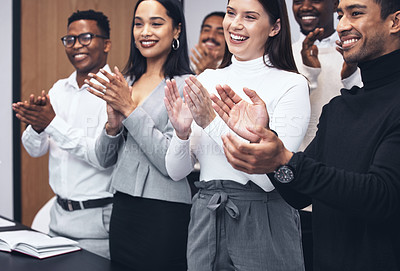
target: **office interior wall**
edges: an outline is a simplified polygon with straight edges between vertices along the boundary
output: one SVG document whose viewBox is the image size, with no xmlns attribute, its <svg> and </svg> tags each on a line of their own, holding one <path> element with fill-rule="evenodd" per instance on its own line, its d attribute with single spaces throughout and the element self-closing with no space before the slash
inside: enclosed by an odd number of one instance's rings
<svg viewBox="0 0 400 271">
<path fill-rule="evenodd" d="M 1 57 L 0 66 L 0 82 L 2 82 L 1 92 L 0 107 L 1 126 L 2 126 L 0 145 L 0 215 L 13 219 L 13 177 L 12 128 L 12 111 L 11 107 L 12 99 L 12 0 L 2 0 L 2 3 L 0 11 L 0 32 L 2 36 L 2 41 L 0 44 Z"/>
<path fill-rule="evenodd" d="M 115 64 L 122 69 L 125 65 L 129 55 L 130 37 L 130 29 L 132 21 L 133 9 L 138 0 L 120 0 L 116 1 L 104 0 L 87 0 L 83 1 L 69 0 L 21 0 L 21 99 L 26 101 L 31 93 L 39 95 L 43 89 L 47 92 L 58 79 L 67 77 L 75 70 L 66 57 L 64 48 L 60 40 L 67 30 L 67 20 L 70 15 L 77 10 L 93 9 L 104 12 L 110 20 L 112 48 L 107 61 L 112 68 Z M 31 158 L 21 146 L 21 191 L 22 223 L 30 225 L 36 213 L 53 194 L 48 183 L 48 157 Z M 25 125 L 21 124 L 21 131 L 25 130 Z"/>
</svg>

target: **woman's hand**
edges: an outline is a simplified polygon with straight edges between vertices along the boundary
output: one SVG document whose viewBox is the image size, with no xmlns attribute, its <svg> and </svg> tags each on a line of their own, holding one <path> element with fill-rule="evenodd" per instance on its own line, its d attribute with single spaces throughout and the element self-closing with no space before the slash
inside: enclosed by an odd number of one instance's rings
<svg viewBox="0 0 400 271">
<path fill-rule="evenodd" d="M 113 136 L 117 135 L 121 130 L 123 125 L 122 122 L 125 119 L 123 115 L 118 111 L 114 110 L 111 106 L 107 104 L 107 110 L 108 120 L 105 127 L 106 129 L 107 134 Z"/>
<path fill-rule="evenodd" d="M 212 106 L 212 102 L 208 92 L 196 78 L 195 76 L 191 76 L 185 79 L 186 84 L 183 91 L 185 100 L 190 110 L 192 115 L 195 122 L 204 129 L 213 121 L 216 115 Z"/>
<path fill-rule="evenodd" d="M 192 114 L 187 106 L 183 101 L 179 94 L 178 88 L 177 87 L 176 82 L 173 78 L 172 80 L 166 80 L 165 92 L 164 103 L 166 107 L 169 118 L 175 130 L 177 135 L 180 139 L 185 140 L 189 138 L 191 131 L 191 124 L 193 120 Z"/>
<path fill-rule="evenodd" d="M 111 74 L 103 69 L 99 71 L 108 78 L 109 82 L 108 82 L 95 74 L 89 73 L 89 76 L 97 80 L 97 81 L 105 87 L 103 87 L 90 81 L 86 79 L 85 83 L 89 85 L 88 91 L 94 95 L 106 101 L 108 105 L 112 107 L 116 111 L 120 112 L 125 118 L 127 117 L 136 109 L 137 105 L 132 98 L 132 90 L 116 66 L 114 69 L 115 74 Z"/>
<path fill-rule="evenodd" d="M 264 101 L 257 95 L 255 91 L 245 88 L 243 90 L 253 103 L 253 104 L 248 103 L 236 94 L 229 86 L 225 85 L 224 86 L 218 85 L 216 88 L 221 99 L 220 99 L 215 95 L 211 95 L 211 98 L 214 103 L 213 106 L 215 110 L 228 126 L 236 133 L 243 138 L 248 140 L 251 142 L 258 142 L 260 139 L 258 135 L 248 130 L 252 128 L 260 126 L 269 129 L 269 116 Z"/>
</svg>

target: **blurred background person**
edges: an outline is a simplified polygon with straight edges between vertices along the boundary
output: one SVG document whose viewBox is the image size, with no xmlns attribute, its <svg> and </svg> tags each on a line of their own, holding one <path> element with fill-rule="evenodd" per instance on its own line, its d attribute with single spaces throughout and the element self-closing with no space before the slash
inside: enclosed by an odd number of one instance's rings
<svg viewBox="0 0 400 271">
<path fill-rule="evenodd" d="M 345 88 L 350 89 L 353 85 L 362 86 L 360 71 L 355 63 L 349 64 L 344 61 L 342 55 L 336 49 L 339 38 L 334 26 L 334 15 L 338 6 L 339 0 L 293 0 L 292 6 L 294 17 L 299 26 L 301 31 L 299 40 L 293 44 L 293 52 L 296 63 L 300 73 L 304 75 L 309 80 L 310 90 L 311 113 L 309 126 L 304 139 L 299 149 L 304 150 L 314 137 L 316 133 L 318 120 L 322 111 L 322 107 L 326 104 L 334 97 L 340 95 L 340 88 Z"/>
<path fill-rule="evenodd" d="M 223 12 L 212 12 L 205 17 L 201 25 L 201 29 L 198 43 L 195 48 L 191 49 L 191 54 L 190 58 L 192 65 L 192 67 L 196 74 L 200 74 L 206 69 L 216 69 L 220 65 L 226 49 L 226 44 L 223 30 L 222 23 L 225 13 Z"/>
</svg>

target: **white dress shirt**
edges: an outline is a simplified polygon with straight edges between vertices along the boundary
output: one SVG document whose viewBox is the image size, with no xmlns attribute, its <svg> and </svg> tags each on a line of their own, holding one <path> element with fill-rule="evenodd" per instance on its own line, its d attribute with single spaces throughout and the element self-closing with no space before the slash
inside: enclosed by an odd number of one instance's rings
<svg viewBox="0 0 400 271">
<path fill-rule="evenodd" d="M 109 191 L 112 167 L 105 169 L 100 166 L 95 155 L 95 140 L 102 130 L 107 120 L 106 103 L 101 99 L 88 92 L 86 84 L 79 88 L 76 79 L 76 71 L 67 78 L 57 81 L 49 92 L 50 100 L 56 115 L 49 125 L 39 134 L 29 125 L 22 135 L 22 143 L 29 154 L 33 157 L 39 157 L 49 152 L 49 183 L 55 194 L 63 198 L 79 201 L 113 196 Z M 106 65 L 104 69 L 111 73 L 110 67 Z"/>
<path fill-rule="evenodd" d="M 307 80 L 298 74 L 268 67 L 263 63 L 263 57 L 249 61 L 239 61 L 233 56 L 231 65 L 223 69 L 207 70 L 198 76 L 199 80 L 210 93 L 217 93 L 215 86 L 219 84 L 227 84 L 244 100 L 251 102 L 243 90 L 244 86 L 256 91 L 266 104 L 270 119 L 270 127 L 276 131 L 286 147 L 294 152 L 299 146 L 305 134 L 309 119 L 310 109 Z M 191 172 L 197 158 L 200 164 L 200 180 L 204 181 L 219 180 L 230 180 L 245 184 L 250 180 L 267 192 L 275 189 L 266 174 L 249 174 L 236 170 L 228 163 L 222 147 L 221 134 L 233 133 L 218 115 L 204 130 L 193 121 L 192 126 L 192 134 L 188 140 L 181 140 L 174 134 L 166 156 L 166 164 L 168 172 L 172 179 L 179 180 Z"/>
</svg>

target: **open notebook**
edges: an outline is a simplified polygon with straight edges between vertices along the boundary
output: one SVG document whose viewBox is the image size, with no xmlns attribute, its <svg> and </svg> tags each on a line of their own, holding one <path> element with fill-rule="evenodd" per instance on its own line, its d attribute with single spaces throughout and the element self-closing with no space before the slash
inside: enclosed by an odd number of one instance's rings
<svg viewBox="0 0 400 271">
<path fill-rule="evenodd" d="M 41 259 L 58 255 L 79 250 L 81 249 L 76 241 L 71 240 L 67 238 L 61 237 L 51 237 L 43 233 L 27 230 L 19 230 L 15 231 L 10 231 L 0 232 L 0 251 L 8 251 L 6 252 L 16 251 Z"/>
</svg>

